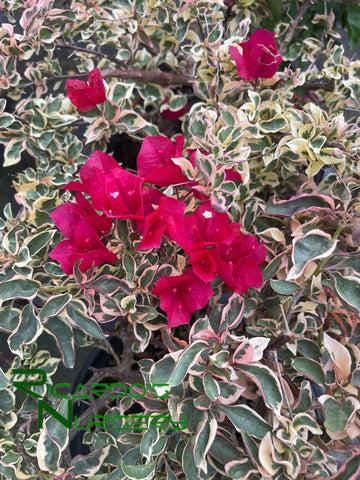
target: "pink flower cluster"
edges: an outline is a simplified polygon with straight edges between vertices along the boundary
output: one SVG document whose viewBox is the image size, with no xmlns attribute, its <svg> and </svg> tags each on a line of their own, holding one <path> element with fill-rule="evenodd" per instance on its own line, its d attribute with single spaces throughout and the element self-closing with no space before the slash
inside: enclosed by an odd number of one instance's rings
<svg viewBox="0 0 360 480">
<path fill-rule="evenodd" d="M 164 187 L 175 184 L 189 182 L 179 167 L 171 159 L 183 156 L 184 137 L 178 136 L 175 143 L 164 137 L 148 137 L 144 140 L 137 159 L 138 176 L 122 168 L 110 155 L 96 151 L 79 171 L 81 182 L 73 181 L 63 187 L 77 192 L 76 203 L 59 205 L 51 215 L 59 229 L 69 239 L 60 242 L 50 253 L 50 257 L 60 262 L 65 273 L 71 274 L 75 263 L 80 260 L 79 269 L 83 271 L 103 263 L 115 263 L 118 259 L 115 254 L 108 250 L 100 238 L 110 232 L 113 218 L 130 219 L 142 238 L 137 250 L 159 248 L 164 235 L 179 245 L 188 256 L 188 267 L 180 276 L 161 276 L 152 292 L 160 297 L 162 309 L 166 311 L 170 327 L 188 323 L 193 311 L 205 307 L 212 294 L 211 282 L 218 275 L 230 290 L 241 294 L 251 287 L 262 286 L 262 275 L 259 269 L 265 258 L 266 252 L 264 245 L 260 245 L 253 236 L 240 234 L 240 224 L 230 223 L 228 214 L 215 211 L 208 201 L 201 203 L 192 214 L 184 215 L 186 202 L 165 195 L 157 188 L 144 186 L 150 184 Z M 194 164 L 195 153 L 189 150 L 190 162 Z M 84 193 L 90 197 L 91 203 L 84 197 Z M 100 216 L 95 210 L 105 213 Z"/>
</svg>

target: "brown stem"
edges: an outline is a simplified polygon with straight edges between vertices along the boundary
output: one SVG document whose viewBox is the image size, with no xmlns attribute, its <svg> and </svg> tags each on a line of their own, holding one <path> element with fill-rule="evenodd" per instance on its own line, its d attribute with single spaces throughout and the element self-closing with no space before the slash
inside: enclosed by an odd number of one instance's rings
<svg viewBox="0 0 360 480">
<path fill-rule="evenodd" d="M 299 88 L 306 91 L 307 92 L 314 90 L 322 90 L 330 92 L 333 91 L 335 84 L 333 80 L 329 80 L 325 82 L 312 82 L 304 83 L 303 85 L 299 85 L 298 89 Z"/>
<path fill-rule="evenodd" d="M 282 335 L 282 336 L 273 342 L 268 345 L 265 350 L 265 352 L 275 351 L 278 350 L 289 341 L 292 340 L 292 337 L 287 335 Z"/>
<path fill-rule="evenodd" d="M 286 313 L 286 317 L 287 325 L 289 324 L 293 311 L 299 299 L 302 295 L 304 291 L 304 286 L 302 286 L 296 293 L 293 298 Z"/>
<path fill-rule="evenodd" d="M 290 418 L 293 419 L 293 414 L 291 409 L 290 402 L 287 395 L 286 389 L 284 385 L 284 381 L 282 371 L 281 373 L 280 365 L 278 359 L 277 353 L 275 350 L 272 352 L 276 367 L 281 388 L 283 396 Z"/>
<path fill-rule="evenodd" d="M 176 74 L 159 71 L 151 71 L 132 69 L 125 70 L 113 69 L 103 70 L 102 73 L 103 78 L 113 78 L 132 79 L 139 80 L 146 83 L 153 83 L 161 85 L 184 86 L 192 86 L 195 80 L 194 78 L 188 75 L 184 74 Z"/>
<path fill-rule="evenodd" d="M 124 62 L 116 58 L 102 52 L 98 50 L 93 50 L 86 47 L 82 47 L 74 45 L 68 44 L 56 44 L 56 48 L 61 49 L 68 49 L 72 50 L 86 53 L 90 54 L 95 55 L 102 58 L 106 58 L 118 65 L 123 67 L 124 66 Z"/>
<path fill-rule="evenodd" d="M 284 54 L 287 48 L 295 34 L 297 28 L 305 13 L 308 9 L 310 6 L 312 2 L 312 0 L 306 0 L 300 8 L 297 13 L 297 14 L 291 23 L 291 25 L 280 48 L 280 54 Z"/>
<path fill-rule="evenodd" d="M 175 74 L 158 71 L 149 71 L 133 69 L 128 70 L 108 69 L 101 72 L 103 78 L 116 78 L 140 80 L 146 83 L 153 83 L 161 85 L 184 86 L 192 86 L 195 80 L 193 77 L 185 74 Z M 89 73 L 79 73 L 75 75 L 61 75 L 54 77 L 44 78 L 43 83 L 51 82 L 55 82 L 63 80 L 74 79 L 74 77 L 87 79 Z M 35 85 L 35 82 L 29 82 L 20 86 L 24 89 Z"/>
</svg>

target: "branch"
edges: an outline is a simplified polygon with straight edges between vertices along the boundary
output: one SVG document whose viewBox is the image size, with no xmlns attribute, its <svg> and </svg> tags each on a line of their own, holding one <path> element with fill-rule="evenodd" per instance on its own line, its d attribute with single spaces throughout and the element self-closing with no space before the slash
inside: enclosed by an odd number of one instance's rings
<svg viewBox="0 0 360 480">
<path fill-rule="evenodd" d="M 86 53 L 90 54 L 95 55 L 102 58 L 106 58 L 116 64 L 123 67 L 124 66 L 124 62 L 110 55 L 104 53 L 98 50 L 96 50 L 90 49 L 86 47 L 82 47 L 74 45 L 68 44 L 56 44 L 56 48 L 59 49 L 68 49 L 72 50 Z"/>
<path fill-rule="evenodd" d="M 116 77 L 127 79 L 137 79 L 149 83 L 154 83 L 162 85 L 183 85 L 192 86 L 195 79 L 187 75 L 180 75 L 158 71 L 148 71 L 132 69 L 122 70 L 112 69 L 102 71 L 103 78 Z M 94 55 L 102 58 L 106 58 L 121 67 L 125 68 L 125 63 L 122 61 L 110 55 L 104 53 L 100 51 L 68 44 L 57 44 L 55 48 L 64 49 L 69 49 Z"/>
<path fill-rule="evenodd" d="M 289 324 L 293 311 L 298 301 L 303 294 L 305 288 L 302 286 L 296 293 L 293 297 L 293 298 L 286 313 L 286 317 L 287 325 Z"/>
<path fill-rule="evenodd" d="M 195 80 L 194 78 L 188 75 L 184 74 L 176 74 L 159 71 L 152 71 L 132 69 L 126 70 L 113 69 L 103 70 L 102 73 L 103 78 L 111 78 L 134 79 L 139 80 L 146 83 L 153 83 L 161 85 L 182 86 L 192 86 Z"/>
<path fill-rule="evenodd" d="M 312 2 L 311 0 L 305 0 L 304 4 L 299 9 L 297 14 L 291 23 L 290 29 L 289 30 L 286 35 L 284 40 L 280 48 L 280 54 L 284 54 L 287 48 L 295 34 L 295 32 L 306 11 L 307 11 L 310 6 Z"/>
<path fill-rule="evenodd" d="M 191 86 L 195 80 L 194 78 L 188 75 L 178 74 L 180 75 L 158 71 L 149 71 L 132 69 L 128 70 L 108 69 L 101 72 L 103 78 L 112 78 L 133 79 L 142 81 L 146 83 L 155 83 L 160 85 L 183 86 Z M 86 80 L 88 76 L 88 73 L 78 73 L 75 75 L 61 75 L 54 77 L 43 78 L 42 82 L 36 81 L 29 82 L 18 86 L 23 89 L 39 85 L 39 83 L 51 83 L 60 81 L 73 79 L 76 77 L 77 79 L 82 78 Z"/>
</svg>

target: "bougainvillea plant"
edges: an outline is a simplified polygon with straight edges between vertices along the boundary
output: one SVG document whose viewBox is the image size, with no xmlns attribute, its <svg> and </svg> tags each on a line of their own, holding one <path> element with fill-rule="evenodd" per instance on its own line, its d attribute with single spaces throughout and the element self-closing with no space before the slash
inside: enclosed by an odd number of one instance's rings
<svg viewBox="0 0 360 480">
<path fill-rule="evenodd" d="M 4 148 L 4 168 L 19 167 L 13 178 L 14 202 L 6 204 L 1 220 L 0 291 L 0 479 L 63 480 L 266 480 L 354 480 L 360 477 L 360 226 L 359 111 L 360 59 L 344 54 L 343 40 L 335 29 L 341 22 L 348 27 L 352 46 L 360 35 L 355 21 L 360 12 L 357 2 L 338 3 L 303 0 L 276 3 L 271 0 L 116 0 L 31 1 L 0 0 L 3 22 L 0 28 L 0 142 Z"/>
</svg>

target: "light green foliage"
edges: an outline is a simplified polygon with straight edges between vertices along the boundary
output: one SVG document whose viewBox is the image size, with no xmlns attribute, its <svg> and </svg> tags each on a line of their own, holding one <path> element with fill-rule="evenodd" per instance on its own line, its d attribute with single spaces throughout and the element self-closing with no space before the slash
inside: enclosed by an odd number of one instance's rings
<svg viewBox="0 0 360 480">
<path fill-rule="evenodd" d="M 352 3 L 341 10 L 338 2 L 251 0 L 114 0 L 30 1 L 2 0 L 0 10 L 6 18 L 0 28 L 0 142 L 4 147 L 4 167 L 16 166 L 26 154 L 35 165 L 20 172 L 13 181 L 18 213 L 8 203 L 0 220 L 0 329 L 6 338 L 8 350 L 0 354 L 0 479 L 63 480 L 196 480 L 307 480 L 353 480 L 359 476 L 360 259 L 359 132 L 360 60 L 347 58 L 335 27 L 341 19 L 348 28 L 352 48 L 360 36 L 356 17 L 360 7 Z M 115 265 L 103 265 L 81 273 L 78 263 L 69 276 L 47 255 L 63 239 L 49 215 L 60 204 L 74 201 L 72 192 L 60 188 L 78 179 L 78 170 L 95 150 L 108 151 L 109 139 L 120 132 L 139 144 L 147 135 L 186 136 L 184 155 L 174 161 L 218 211 L 227 212 L 232 223 L 240 223 L 242 233 L 255 235 L 267 248 L 262 287 L 240 295 L 229 291 L 218 279 L 211 283 L 215 293 L 206 307 L 193 315 L 191 324 L 170 330 L 153 288 L 160 276 L 180 273 L 187 261 L 184 252 L 175 243 L 165 239 L 159 249 L 137 250 L 140 239 L 132 221 L 118 219 L 106 240 L 108 248 L 120 259 Z M 228 47 L 244 41 L 258 28 L 271 29 L 284 61 L 273 78 L 250 83 L 240 78 Z M 78 421 L 88 453 L 74 459 L 68 446 L 78 431 L 72 423 L 69 428 L 47 412 L 39 430 L 39 397 L 65 421 L 69 412 L 69 375 L 77 374 L 79 353 L 84 349 L 99 349 L 109 364 L 96 370 L 80 389 L 87 403 Z M 87 80 L 88 71 L 100 68 L 105 84 L 106 102 L 87 112 L 79 112 L 66 96 L 65 82 L 70 79 Z M 164 119 L 163 111 L 179 112 L 184 106 L 188 110 L 177 123 Z M 14 369 L 37 369 L 46 373 L 46 384 L 37 375 L 13 374 Z M 116 384 L 125 395 L 100 394 L 109 384 Z M 169 186 L 165 194 L 188 198 L 188 191 Z M 13 385 L 24 380 L 33 382 L 27 393 Z M 65 393 L 50 396 L 51 387 L 60 382 Z M 185 150 L 197 151 L 194 166 L 188 160 Z M 186 214 L 190 214 L 199 202 L 191 197 Z M 228 179 L 229 172 L 239 172 L 243 181 Z M 109 340 L 117 337 L 123 343 L 118 351 Z"/>
</svg>

